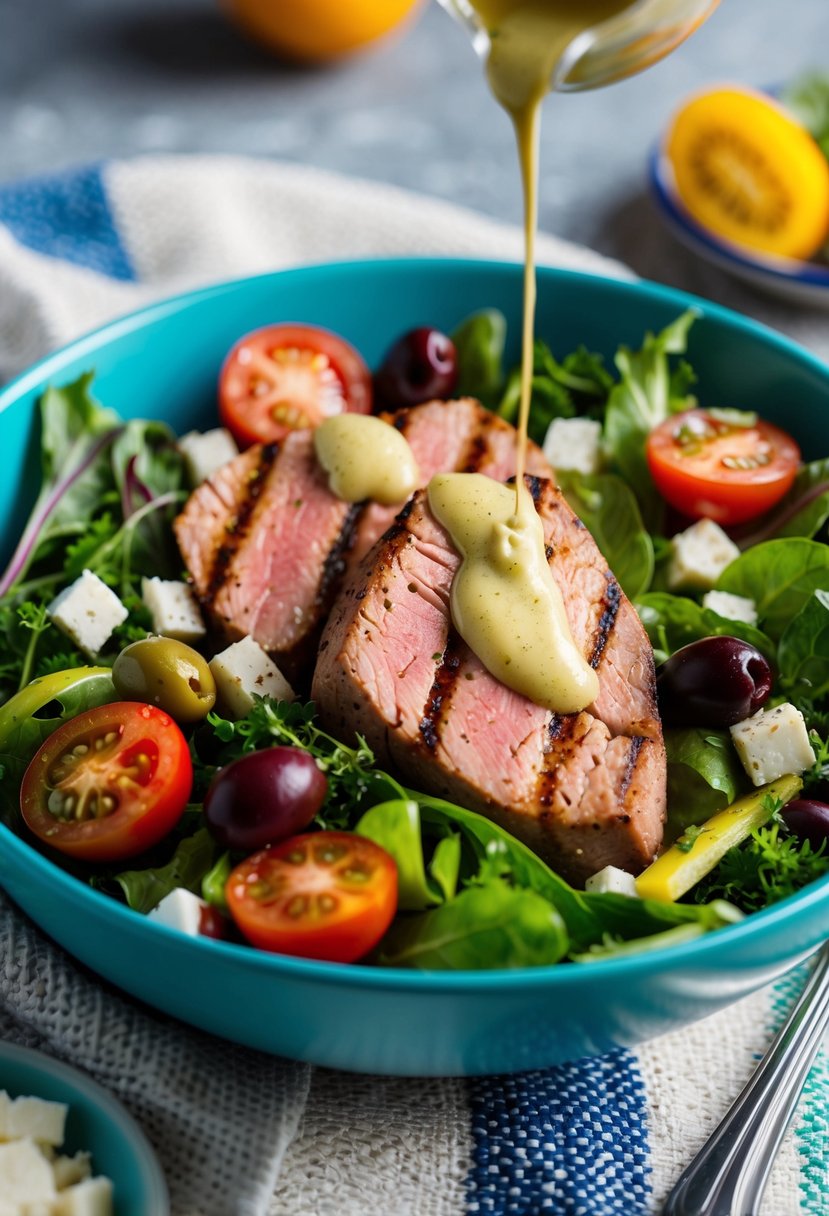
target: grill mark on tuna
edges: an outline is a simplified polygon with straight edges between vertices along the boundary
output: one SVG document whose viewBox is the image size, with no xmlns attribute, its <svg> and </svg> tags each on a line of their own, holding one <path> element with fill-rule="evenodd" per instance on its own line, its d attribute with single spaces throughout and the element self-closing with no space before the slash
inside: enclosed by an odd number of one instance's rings
<svg viewBox="0 0 829 1216">
<path fill-rule="evenodd" d="M 278 444 L 262 445 L 257 466 L 251 473 L 241 490 L 241 497 L 236 511 L 225 526 L 226 540 L 216 549 L 207 579 L 203 601 L 210 602 L 215 598 L 226 580 L 227 570 L 235 554 L 243 543 L 252 514 L 278 453 Z"/>
<path fill-rule="evenodd" d="M 543 479 L 531 474 L 525 474 L 524 479 L 526 487 L 530 493 L 534 503 L 537 508 L 541 498 L 542 492 L 546 483 Z"/>
<path fill-rule="evenodd" d="M 452 690 L 457 679 L 461 661 L 457 649 L 459 640 L 454 630 L 450 630 L 441 660 L 436 670 L 434 681 L 430 689 L 419 725 L 420 736 L 429 750 L 435 751 L 440 738 L 440 730 L 451 696 Z"/>
<path fill-rule="evenodd" d="M 618 793 L 618 801 L 620 807 L 624 806 L 625 799 L 636 768 L 638 763 L 640 752 L 646 740 L 641 736 L 633 736 L 630 741 L 626 765 L 619 784 Z M 624 822 L 629 822 L 629 816 L 622 817 Z"/>
<path fill-rule="evenodd" d="M 357 525 L 365 504 L 351 504 L 345 516 L 339 532 L 323 562 L 319 585 L 315 598 L 315 607 L 320 611 L 325 612 L 339 589 L 346 569 L 346 554 L 352 546 Z"/>
<path fill-rule="evenodd" d="M 595 670 L 598 666 L 615 623 L 621 603 L 621 589 L 610 571 L 605 574 L 606 588 L 602 603 L 602 611 L 596 631 L 592 652 L 589 661 L 590 666 Z"/>
<path fill-rule="evenodd" d="M 547 738 L 545 742 L 545 754 L 550 756 L 554 762 L 540 771 L 535 795 L 535 799 L 540 806 L 547 808 L 552 804 L 554 794 L 558 784 L 559 774 L 566 760 L 567 755 L 572 749 L 572 736 L 577 715 L 560 715 L 553 713 L 547 727 Z"/>
<path fill-rule="evenodd" d="M 391 525 L 382 536 L 379 543 L 386 543 L 394 540 L 401 534 L 406 531 L 405 522 L 409 517 L 415 505 L 415 497 L 412 497 L 402 508 Z"/>
<path fill-rule="evenodd" d="M 465 451 L 462 460 L 458 461 L 459 468 L 465 473 L 473 473 L 479 470 L 489 455 L 489 434 L 490 426 L 489 417 L 478 419 L 473 430 L 468 437 Z"/>
</svg>

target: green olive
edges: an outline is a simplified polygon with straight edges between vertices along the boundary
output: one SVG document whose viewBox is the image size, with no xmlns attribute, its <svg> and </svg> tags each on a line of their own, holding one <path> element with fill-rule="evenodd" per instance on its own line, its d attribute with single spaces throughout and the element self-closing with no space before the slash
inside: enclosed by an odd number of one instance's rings
<svg viewBox="0 0 829 1216">
<path fill-rule="evenodd" d="M 158 706 L 179 723 L 191 723 L 203 719 L 216 703 L 216 688 L 214 678 L 206 660 L 194 649 L 176 639 L 154 636 L 130 644 L 120 654 L 112 667 L 112 678 L 117 694 L 125 700 L 141 701 Z"/>
</svg>

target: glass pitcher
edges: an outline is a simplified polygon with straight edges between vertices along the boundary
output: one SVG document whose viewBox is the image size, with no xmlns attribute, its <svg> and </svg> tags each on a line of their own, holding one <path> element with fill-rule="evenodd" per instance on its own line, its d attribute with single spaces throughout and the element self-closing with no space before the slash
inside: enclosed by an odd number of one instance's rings
<svg viewBox="0 0 829 1216">
<path fill-rule="evenodd" d="M 663 58 L 686 39 L 718 5 L 719 0 L 633 0 L 629 7 L 578 35 L 557 61 L 550 82 L 551 91 L 570 92 L 591 89 L 631 76 Z M 439 0 L 443 7 L 465 27 L 478 54 L 485 60 L 490 52 L 490 36 L 470 0 Z"/>
</svg>

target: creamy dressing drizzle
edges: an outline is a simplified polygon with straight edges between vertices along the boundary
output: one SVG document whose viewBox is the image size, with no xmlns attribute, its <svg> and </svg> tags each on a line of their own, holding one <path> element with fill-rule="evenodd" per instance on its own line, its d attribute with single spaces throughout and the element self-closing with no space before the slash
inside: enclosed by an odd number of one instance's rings
<svg viewBox="0 0 829 1216">
<path fill-rule="evenodd" d="M 405 502 L 420 484 L 420 474 L 412 449 L 400 431 L 376 417 L 351 413 L 343 413 L 326 419 L 314 432 L 314 441 L 317 458 L 328 476 L 330 489 L 340 499 L 352 503 L 370 499 L 385 505 L 395 505 Z"/>
<path fill-rule="evenodd" d="M 585 661 L 570 633 L 563 598 L 546 561 L 543 527 L 528 492 L 529 514 L 516 516 L 514 489 L 479 474 L 436 474 L 429 483 L 429 503 L 436 518 L 446 527 L 463 559 L 451 585 L 450 606 L 454 625 L 493 676 L 532 701 L 560 713 L 577 712 L 596 699 L 599 689 L 597 674 Z"/>
<path fill-rule="evenodd" d="M 449 533 L 463 560 L 452 584 L 450 607 L 454 626 L 488 670 L 503 683 L 538 704 L 559 713 L 579 712 L 598 697 L 599 680 L 576 646 L 567 621 L 562 596 L 548 565 L 542 525 L 524 481 L 531 388 L 536 291 L 534 250 L 537 221 L 540 108 L 557 64 L 577 35 L 628 7 L 631 0 L 470 0 L 492 39 L 486 69 L 492 93 L 511 117 L 515 129 L 524 194 L 525 255 L 521 387 L 515 491 L 475 474 L 444 474 L 434 477 L 428 486 L 430 508 Z"/>
</svg>

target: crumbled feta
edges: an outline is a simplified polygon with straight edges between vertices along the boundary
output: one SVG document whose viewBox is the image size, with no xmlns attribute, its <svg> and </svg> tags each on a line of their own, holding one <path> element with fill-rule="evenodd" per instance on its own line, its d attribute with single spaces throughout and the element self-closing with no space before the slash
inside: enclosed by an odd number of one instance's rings
<svg viewBox="0 0 829 1216">
<path fill-rule="evenodd" d="M 601 423 L 595 420 L 584 418 L 556 418 L 551 423 L 544 438 L 543 453 L 555 470 L 573 470 L 583 474 L 591 474 L 599 472 L 602 466 Z"/>
<path fill-rule="evenodd" d="M 11 1140 L 28 1138 L 57 1147 L 63 1143 L 68 1107 L 62 1103 L 47 1101 L 34 1097 L 18 1097 L 10 1104 L 7 1138 Z"/>
<path fill-rule="evenodd" d="M 756 787 L 788 774 L 800 774 L 814 764 L 815 758 L 803 715 L 793 704 L 785 703 L 768 710 L 762 710 L 730 728 L 731 737 L 744 768 Z"/>
<path fill-rule="evenodd" d="M 74 641 L 79 648 L 91 655 L 98 653 L 109 638 L 115 628 L 126 620 L 129 612 L 116 594 L 96 575 L 85 569 L 81 576 L 55 598 L 48 607 L 47 612 L 56 625 Z"/>
<path fill-rule="evenodd" d="M 216 682 L 218 696 L 224 708 L 233 717 L 242 718 L 254 707 L 254 696 L 269 696 L 277 700 L 295 700 L 295 694 L 276 665 L 252 637 L 247 636 L 212 658 L 209 665 Z"/>
<path fill-rule="evenodd" d="M 174 888 L 148 915 L 148 919 L 178 930 L 190 936 L 199 936 L 202 913 L 208 905 L 193 893 L 184 888 Z"/>
<path fill-rule="evenodd" d="M 609 865 L 585 880 L 585 890 L 589 892 L 619 894 L 633 897 L 637 897 L 636 883 L 633 875 L 613 865 Z"/>
<path fill-rule="evenodd" d="M 194 486 L 202 483 L 220 468 L 239 454 L 238 448 L 230 432 L 222 428 L 217 428 L 203 433 L 195 431 L 190 432 L 178 440 L 178 448 L 184 458 L 190 483 Z"/>
<path fill-rule="evenodd" d="M 91 1176 L 91 1161 L 89 1152 L 79 1151 L 72 1157 L 62 1155 L 55 1158 L 52 1162 L 52 1168 L 56 1188 L 60 1191 L 76 1184 Z"/>
<path fill-rule="evenodd" d="M 142 581 L 142 598 L 152 617 L 153 631 L 157 634 L 189 643 L 200 640 L 206 632 L 201 613 L 193 591 L 189 585 L 181 581 L 144 577 Z"/>
<path fill-rule="evenodd" d="M 53 1209 L 53 1216 L 112 1216 L 113 1186 L 110 1180 L 102 1176 L 89 1178 L 60 1193 Z"/>
<path fill-rule="evenodd" d="M 113 1186 L 106 1177 L 91 1178 L 90 1154 L 80 1151 L 73 1157 L 55 1155 L 55 1147 L 61 1145 L 68 1108 L 63 1104 L 32 1097 L 19 1097 L 13 1100 L 4 1090 L 0 1093 L 0 1216 L 113 1216 Z"/>
<path fill-rule="evenodd" d="M 57 1196 L 51 1165 L 31 1136 L 0 1144 L 0 1194 L 7 1203 L 33 1203 L 52 1200 Z"/>
<path fill-rule="evenodd" d="M 721 574 L 740 554 L 740 550 L 721 528 L 712 520 L 702 519 L 672 538 L 672 553 L 667 574 L 669 589 L 707 590 L 712 588 Z"/>
<path fill-rule="evenodd" d="M 751 599 L 725 592 L 712 590 L 706 593 L 702 599 L 703 608 L 708 608 L 725 618 L 753 625 L 757 625 L 758 617 L 755 601 Z"/>
</svg>

